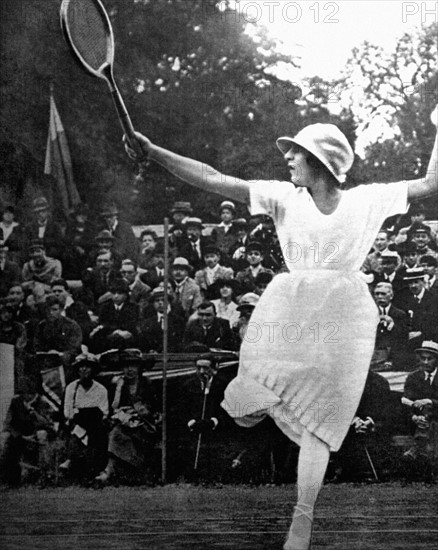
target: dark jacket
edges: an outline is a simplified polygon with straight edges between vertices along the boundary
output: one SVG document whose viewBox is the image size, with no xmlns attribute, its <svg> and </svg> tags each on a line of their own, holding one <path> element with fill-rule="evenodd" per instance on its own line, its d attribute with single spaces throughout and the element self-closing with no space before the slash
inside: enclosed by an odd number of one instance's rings
<svg viewBox="0 0 438 550">
<path fill-rule="evenodd" d="M 188 324 L 185 330 L 183 342 L 184 347 L 185 347 L 194 342 L 198 342 L 204 344 L 210 348 L 214 348 L 228 350 L 236 350 L 238 347 L 233 333 L 227 320 L 215 317 L 210 328 L 204 330 L 199 319 L 195 319 Z"/>
</svg>

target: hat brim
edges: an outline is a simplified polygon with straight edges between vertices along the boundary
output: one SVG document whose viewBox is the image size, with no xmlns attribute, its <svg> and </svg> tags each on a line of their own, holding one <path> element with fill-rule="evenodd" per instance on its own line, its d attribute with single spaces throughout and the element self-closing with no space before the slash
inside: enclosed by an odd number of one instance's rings
<svg viewBox="0 0 438 550">
<path fill-rule="evenodd" d="M 435 354 L 438 358 L 438 350 L 436 350 L 429 348 L 422 347 L 415 349 L 415 353 L 417 353 L 423 351 L 427 351 L 427 352 Z"/>
</svg>

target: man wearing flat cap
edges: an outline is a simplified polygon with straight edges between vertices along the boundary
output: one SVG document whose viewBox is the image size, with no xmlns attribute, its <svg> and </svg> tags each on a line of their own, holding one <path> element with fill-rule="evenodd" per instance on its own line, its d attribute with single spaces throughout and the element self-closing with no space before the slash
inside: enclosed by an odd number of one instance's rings
<svg viewBox="0 0 438 550">
<path fill-rule="evenodd" d="M 53 280 L 62 278 L 62 264 L 58 259 L 47 256 L 44 242 L 40 239 L 34 239 L 29 245 L 29 260 L 24 265 L 22 271 L 23 287 L 32 289 L 35 283 L 40 283 L 49 286 Z"/>
<path fill-rule="evenodd" d="M 202 230 L 204 227 L 200 218 L 194 217 L 190 217 L 185 220 L 184 227 L 186 232 L 187 238 L 180 243 L 179 255 L 187 259 L 195 271 L 204 268 L 204 263 L 203 259 L 204 255 L 204 247 L 211 241 L 202 235 Z"/>
<path fill-rule="evenodd" d="M 128 258 L 134 260 L 137 258 L 140 250 L 139 244 L 136 238 L 131 225 L 127 222 L 119 219 L 119 210 L 117 206 L 114 202 L 107 202 L 102 208 L 100 213 L 104 223 L 102 229 L 108 230 L 114 239 L 113 249 L 124 259 Z"/>
<path fill-rule="evenodd" d="M 423 341 L 419 348 L 415 349 L 418 361 L 418 368 L 409 374 L 406 380 L 402 401 L 411 418 L 414 438 L 414 445 L 405 453 L 404 457 L 413 460 L 421 457 L 429 459 L 437 456 L 438 442 L 432 435 L 433 431 L 437 434 L 438 408 L 438 378 L 437 374 L 438 360 L 438 343 L 434 341 Z"/>
<path fill-rule="evenodd" d="M 38 239 L 42 241 L 45 249 L 49 257 L 60 259 L 62 256 L 64 239 L 63 232 L 60 225 L 54 221 L 51 215 L 51 209 L 48 200 L 42 196 L 37 198 L 33 202 L 33 208 L 34 218 L 24 229 L 24 235 L 26 247 L 29 247 L 34 240 Z"/>
<path fill-rule="evenodd" d="M 425 255 L 427 254 L 432 256 L 437 257 L 437 252 L 430 247 L 432 240 L 431 234 L 432 234 L 430 227 L 424 223 L 417 223 L 412 225 L 407 234 L 409 240 L 415 243 L 419 256 Z"/>
</svg>

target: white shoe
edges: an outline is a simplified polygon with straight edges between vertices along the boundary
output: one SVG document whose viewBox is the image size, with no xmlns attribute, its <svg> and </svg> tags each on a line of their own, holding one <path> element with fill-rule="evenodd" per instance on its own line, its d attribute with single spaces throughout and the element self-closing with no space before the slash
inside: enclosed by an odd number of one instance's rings
<svg viewBox="0 0 438 550">
<path fill-rule="evenodd" d="M 284 545 L 283 550 L 310 550 L 311 544 L 311 538 L 313 522 L 313 507 L 305 504 L 297 504 L 294 514 L 292 524 L 289 531 L 288 537 Z M 302 516 L 306 516 L 308 520 L 308 526 L 305 528 L 297 529 L 296 520 Z M 297 535 L 297 530 L 301 534 Z M 304 509 L 305 506 L 308 510 Z"/>
</svg>

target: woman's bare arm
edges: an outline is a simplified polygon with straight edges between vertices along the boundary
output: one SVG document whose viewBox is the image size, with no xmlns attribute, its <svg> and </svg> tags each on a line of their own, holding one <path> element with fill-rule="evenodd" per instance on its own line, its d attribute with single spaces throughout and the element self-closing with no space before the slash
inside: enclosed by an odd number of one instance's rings
<svg viewBox="0 0 438 550">
<path fill-rule="evenodd" d="M 171 173 L 187 183 L 204 190 L 220 194 L 238 201 L 245 203 L 249 203 L 249 183 L 241 179 L 223 174 L 206 164 L 177 154 L 155 145 L 147 138 L 139 133 L 135 134 L 142 148 L 148 155 L 149 159 L 155 161 Z M 129 156 L 135 160 L 137 160 L 135 153 L 125 141 L 125 147 Z"/>
</svg>

